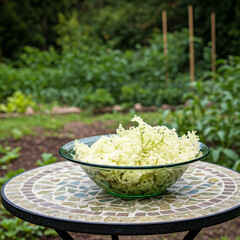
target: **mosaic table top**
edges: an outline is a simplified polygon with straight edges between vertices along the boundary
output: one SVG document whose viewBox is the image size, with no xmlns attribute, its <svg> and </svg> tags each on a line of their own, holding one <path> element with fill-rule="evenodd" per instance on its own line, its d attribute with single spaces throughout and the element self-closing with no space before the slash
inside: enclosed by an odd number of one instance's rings
<svg viewBox="0 0 240 240">
<path fill-rule="evenodd" d="M 153 223 L 189 219 L 201 217 L 219 213 L 240 205 L 240 174 L 228 169 L 215 165 L 200 161 L 191 165 L 181 179 L 179 180 L 163 194 L 148 198 L 128 199 L 124 199 L 110 195 L 95 185 L 75 163 L 67 162 L 61 162 L 38 168 L 28 171 L 13 178 L 5 185 L 4 192 L 5 197 L 11 202 L 25 211 L 32 212 L 37 215 L 40 214 L 50 218 L 99 223 Z"/>
</svg>

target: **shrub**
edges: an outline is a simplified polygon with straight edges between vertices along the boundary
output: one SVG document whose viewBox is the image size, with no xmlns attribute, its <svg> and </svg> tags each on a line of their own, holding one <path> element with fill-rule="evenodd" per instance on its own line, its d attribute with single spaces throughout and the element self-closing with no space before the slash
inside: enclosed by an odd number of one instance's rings
<svg viewBox="0 0 240 240">
<path fill-rule="evenodd" d="M 210 161 L 240 171 L 240 108 L 240 100 L 239 96 L 240 86 L 240 57 L 230 57 L 226 60 L 219 60 L 218 63 L 219 66 L 214 80 L 211 79 L 212 75 L 209 73 L 207 79 L 201 79 L 193 84 L 194 91 L 186 95 L 188 106 L 184 109 L 173 112 L 172 127 L 176 127 L 180 131 L 185 131 L 193 129 L 196 129 L 201 136 L 201 140 L 209 144 L 212 148 Z"/>
<path fill-rule="evenodd" d="M 7 98 L 7 103 L 5 104 L 0 104 L 0 111 L 8 113 L 18 112 L 19 113 L 25 113 L 27 107 L 35 107 L 36 105 L 32 100 L 32 96 L 30 95 L 25 95 L 19 91 L 15 91 L 17 92 L 14 92 L 13 96 Z"/>
<path fill-rule="evenodd" d="M 92 45 L 86 42 L 84 37 L 77 42 L 71 41 L 66 45 L 61 54 L 52 48 L 46 52 L 41 51 L 35 48 L 26 47 L 15 66 L 4 64 L 0 64 L 0 100 L 2 101 L 7 97 L 11 96 L 18 89 L 25 95 L 32 94 L 34 102 L 41 103 L 52 102 L 57 101 L 61 104 L 73 105 L 80 107 L 98 107 L 115 104 L 122 104 L 132 106 L 138 101 L 143 105 L 155 105 L 159 106 L 164 103 L 172 104 L 176 105 L 182 103 L 182 97 L 183 93 L 188 91 L 189 74 L 184 69 L 188 61 L 188 57 L 186 53 L 188 46 L 188 32 L 184 30 L 178 33 L 168 35 L 169 40 L 168 55 L 168 64 L 166 67 L 163 52 L 162 34 L 156 29 L 152 39 L 146 47 L 138 45 L 136 50 L 128 50 L 124 51 L 110 49 L 100 44 L 97 40 Z M 67 32 L 62 29 L 62 45 L 66 42 Z M 74 24 L 73 28 L 68 27 L 72 32 L 75 28 L 75 21 L 66 24 Z M 169 71 L 166 85 L 165 71 Z M 88 41 L 93 42 L 92 36 L 87 36 Z M 199 42 L 198 38 L 195 42 Z"/>
</svg>

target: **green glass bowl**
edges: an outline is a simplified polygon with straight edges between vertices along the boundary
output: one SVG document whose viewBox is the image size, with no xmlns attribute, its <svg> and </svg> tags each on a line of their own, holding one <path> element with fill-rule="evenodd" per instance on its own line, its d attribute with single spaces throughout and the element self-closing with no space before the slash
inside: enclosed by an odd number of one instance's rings
<svg viewBox="0 0 240 240">
<path fill-rule="evenodd" d="M 144 166 L 115 166 L 98 164 L 83 162 L 74 159 L 74 140 L 62 146 L 59 150 L 60 155 L 64 158 L 75 163 L 79 164 L 90 179 L 107 192 L 113 195 L 123 197 L 147 197 L 157 195 L 162 193 L 179 179 L 183 174 L 191 163 L 206 158 L 210 150 L 206 145 L 200 142 L 200 153 L 196 158 L 185 162 L 164 165 Z M 103 135 L 96 136 L 80 139 L 78 141 L 90 146 L 102 136 Z"/>
</svg>

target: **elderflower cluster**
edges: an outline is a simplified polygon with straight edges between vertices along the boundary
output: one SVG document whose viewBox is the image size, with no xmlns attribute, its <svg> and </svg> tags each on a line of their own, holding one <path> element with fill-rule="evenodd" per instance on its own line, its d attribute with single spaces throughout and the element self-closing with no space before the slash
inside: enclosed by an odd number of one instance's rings
<svg viewBox="0 0 240 240">
<path fill-rule="evenodd" d="M 127 130 L 120 124 L 116 132 L 118 134 L 109 136 L 103 136 L 90 147 L 76 140 L 74 145 L 75 155 L 75 159 L 80 161 L 98 164 L 121 166 L 138 166 L 161 165 L 182 162 L 194 159 L 200 153 L 199 142 L 199 138 L 195 133 L 195 131 L 189 132 L 185 135 L 179 137 L 175 129 L 169 129 L 165 126 L 155 126 L 153 127 L 145 123 L 139 116 L 134 116 L 131 121 L 139 123 L 137 127 L 132 126 Z"/>
</svg>

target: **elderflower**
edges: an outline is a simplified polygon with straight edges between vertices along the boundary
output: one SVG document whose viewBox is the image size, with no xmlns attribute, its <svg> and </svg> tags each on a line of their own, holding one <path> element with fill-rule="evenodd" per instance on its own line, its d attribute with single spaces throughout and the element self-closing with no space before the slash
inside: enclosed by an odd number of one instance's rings
<svg viewBox="0 0 240 240">
<path fill-rule="evenodd" d="M 169 129 L 165 126 L 155 126 L 153 127 L 144 122 L 139 116 L 134 116 L 131 121 L 139 123 L 137 127 L 132 126 L 128 129 L 124 129 L 121 123 L 116 131 L 117 135 L 103 136 L 90 147 L 76 140 L 74 145 L 75 155 L 75 159 L 80 161 L 98 164 L 121 166 L 139 166 L 162 165 L 182 162 L 194 159 L 199 154 L 200 150 L 198 140 L 199 142 L 199 137 L 197 136 L 195 131 L 189 132 L 185 135 L 179 137 L 175 129 Z"/>
</svg>

